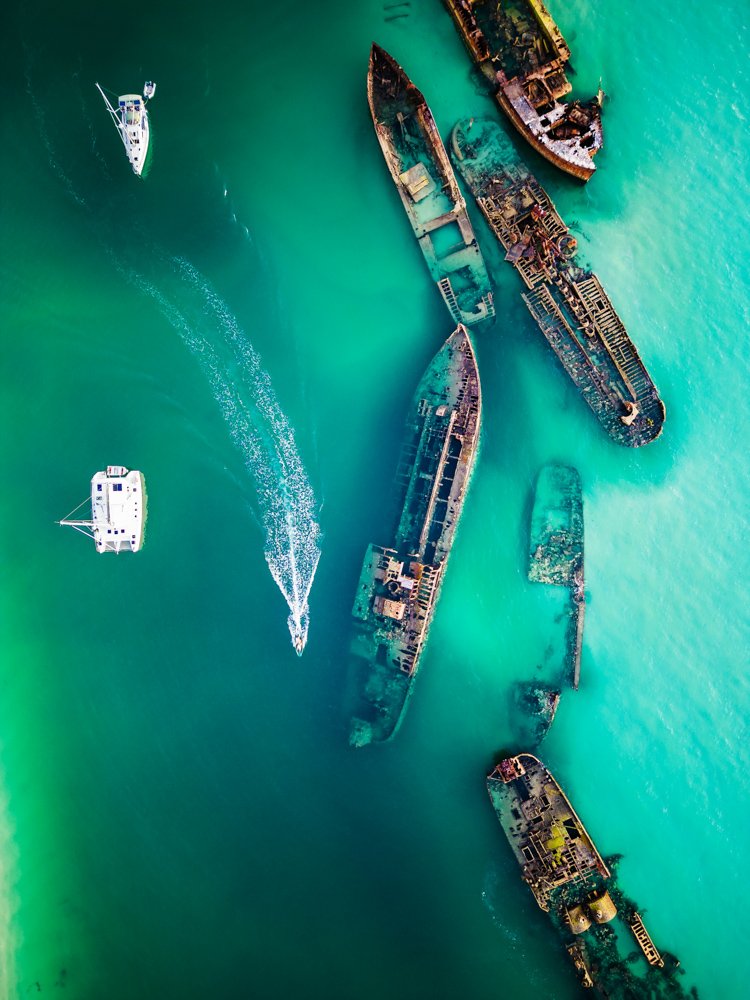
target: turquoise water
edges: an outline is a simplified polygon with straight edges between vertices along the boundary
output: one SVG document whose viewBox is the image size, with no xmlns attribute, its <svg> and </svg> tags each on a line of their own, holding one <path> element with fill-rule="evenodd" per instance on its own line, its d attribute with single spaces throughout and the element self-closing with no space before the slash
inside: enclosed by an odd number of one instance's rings
<svg viewBox="0 0 750 1000">
<path fill-rule="evenodd" d="M 540 464 L 556 460 L 579 468 L 585 494 L 587 611 L 580 692 L 565 695 L 543 752 L 604 854 L 623 852 L 622 887 L 640 903 L 655 943 L 678 954 L 704 999 L 744 998 L 750 973 L 742 917 L 742 871 L 748 816 L 747 450 L 749 301 L 746 256 L 748 11 L 744 0 L 714 6 L 673 0 L 638 14 L 612 1 L 577 0 L 553 9 L 570 43 L 582 97 L 602 83 L 609 96 L 599 172 L 585 188 L 530 159 L 623 316 L 668 406 L 663 439 L 635 453 L 611 445 L 556 363 L 524 308 L 516 274 L 498 258 L 474 212 L 496 285 L 497 323 L 476 335 L 486 405 L 483 447 L 409 715 L 393 745 L 350 752 L 341 707 L 350 602 L 367 542 L 388 538 L 388 496 L 405 409 L 424 366 L 451 330 L 373 137 L 364 91 L 368 52 L 374 37 L 401 62 L 427 97 L 444 135 L 460 115 L 494 113 L 445 12 L 435 0 L 389 9 L 378 3 L 281 4 L 151 5 L 124 31 L 122 8 L 31 1 L 13 6 L 3 49 L 6 154 L 0 163 L 3 363 L 3 653 L 0 703 L 1 997 L 52 994 L 83 1000 L 213 996 L 569 999 L 579 994 L 574 975 L 519 875 L 487 799 L 483 777 L 498 750 L 513 748 L 509 690 L 532 674 L 549 640 L 549 598 L 524 579 L 529 494 Z M 302 487 L 280 503 L 322 551 L 311 592 L 308 648 L 298 660 L 286 624 L 290 609 L 268 569 L 270 499 L 262 477 L 282 467 L 286 426 L 315 502 Z M 90 475 L 109 461 L 143 469 L 150 496 L 146 549 L 135 558 L 99 559 L 90 543 L 52 523 L 85 496 Z M 149 77 L 159 84 L 152 110 L 154 159 L 146 181 L 133 178 L 93 83 L 130 91 Z M 269 378 L 278 411 L 265 408 L 245 362 L 251 347 Z"/>
</svg>

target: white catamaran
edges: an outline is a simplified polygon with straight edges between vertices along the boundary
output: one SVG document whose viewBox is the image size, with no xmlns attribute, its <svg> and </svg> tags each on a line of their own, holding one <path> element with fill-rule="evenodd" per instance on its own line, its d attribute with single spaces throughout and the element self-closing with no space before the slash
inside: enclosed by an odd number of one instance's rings
<svg viewBox="0 0 750 1000">
<path fill-rule="evenodd" d="M 114 108 L 100 85 L 96 83 L 97 88 L 101 94 L 115 126 L 123 142 L 128 159 L 135 174 L 141 176 L 145 164 L 149 146 L 150 132 L 147 102 L 155 95 L 156 84 L 148 80 L 144 86 L 143 96 L 135 94 L 127 94 L 118 97 L 118 108 Z"/>
<path fill-rule="evenodd" d="M 84 500 L 59 524 L 70 526 L 94 539 L 97 553 L 128 551 L 137 552 L 143 545 L 147 509 L 147 501 L 144 477 L 140 471 L 129 471 L 125 466 L 108 466 L 105 471 L 96 472 L 91 481 L 91 519 L 70 519 L 88 501 Z"/>
</svg>

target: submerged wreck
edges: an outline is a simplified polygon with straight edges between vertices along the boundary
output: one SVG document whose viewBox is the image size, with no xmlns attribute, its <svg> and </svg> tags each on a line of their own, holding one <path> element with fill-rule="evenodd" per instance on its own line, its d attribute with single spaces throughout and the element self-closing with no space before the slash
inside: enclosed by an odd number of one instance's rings
<svg viewBox="0 0 750 1000">
<path fill-rule="evenodd" d="M 430 271 L 455 322 L 471 325 L 494 316 L 493 298 L 487 270 L 466 210 L 466 205 L 433 118 L 423 96 L 389 54 L 374 43 L 371 50 L 368 78 L 368 98 L 375 130 L 388 167 Z"/>
<path fill-rule="evenodd" d="M 641 1000 L 645 998 L 683 998 L 687 996 L 676 977 L 678 961 L 657 950 L 634 903 L 623 895 L 616 880 L 558 782 L 536 756 L 524 753 L 502 760 L 487 776 L 487 787 L 491 802 L 521 871 L 539 907 L 548 913 L 579 975 L 581 984 L 612 1000 Z M 634 953 L 627 943 L 634 940 L 642 954 Z"/>
<path fill-rule="evenodd" d="M 392 546 L 369 545 L 365 558 L 352 610 L 354 621 L 350 663 L 350 682 L 353 719 L 349 743 L 354 746 L 387 740 L 397 731 L 413 686 L 474 464 L 479 440 L 481 416 L 481 390 L 475 355 L 467 330 L 460 325 L 434 358 L 420 382 L 407 421 L 405 438 L 396 478 L 400 516 Z"/>
<path fill-rule="evenodd" d="M 577 242 L 559 215 L 549 196 L 523 165 L 498 124 L 485 119 L 459 121 L 452 132 L 451 149 L 456 164 L 490 226 L 527 288 L 522 298 L 560 362 L 609 435 L 620 444 L 637 448 L 660 436 L 666 410 L 654 384 L 622 322 L 596 275 L 576 262 Z"/>
<path fill-rule="evenodd" d="M 575 100 L 567 103 L 561 100 L 572 88 L 565 74 L 565 64 L 570 60 L 570 51 L 559 29 L 541 0 L 444 0 L 472 57 L 490 83 L 497 102 L 520 134 L 547 160 L 567 173 L 586 182 L 596 169 L 592 158 L 603 145 L 601 118 L 602 91 L 586 102 Z"/>
<path fill-rule="evenodd" d="M 567 587 L 569 591 L 569 603 L 565 642 L 565 657 L 562 672 L 576 690 L 579 686 L 581 653 L 585 610 L 583 505 L 580 476 L 575 468 L 559 465 L 547 465 L 541 469 L 537 481 L 531 520 L 528 577 L 529 581 Z"/>
<path fill-rule="evenodd" d="M 560 700 L 561 692 L 558 686 L 538 681 L 519 681 L 514 684 L 510 692 L 513 724 L 520 745 L 537 748 L 547 734 L 554 720 Z"/>
<path fill-rule="evenodd" d="M 532 749 L 537 748 L 547 734 L 555 718 L 564 686 L 570 684 L 576 690 L 579 684 L 585 606 L 582 490 L 578 471 L 571 467 L 551 464 L 543 467 L 538 474 L 530 520 L 528 562 L 528 578 L 531 582 L 567 588 L 567 600 L 554 620 L 553 640 L 549 642 L 543 663 L 538 663 L 534 680 L 516 682 L 511 691 L 513 729 L 519 745 Z"/>
</svg>

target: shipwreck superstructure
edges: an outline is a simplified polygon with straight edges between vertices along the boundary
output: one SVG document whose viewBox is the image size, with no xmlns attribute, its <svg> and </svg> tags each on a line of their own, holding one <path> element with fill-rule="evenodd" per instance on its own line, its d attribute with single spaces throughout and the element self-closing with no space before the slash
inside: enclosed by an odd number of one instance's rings
<svg viewBox="0 0 750 1000">
<path fill-rule="evenodd" d="M 467 213 L 466 205 L 430 110 L 423 96 L 392 57 L 376 44 L 371 49 L 368 78 L 368 98 L 375 130 L 390 172 L 431 273 L 455 322 L 471 325 L 494 316 L 493 298 L 486 267 Z"/>
<path fill-rule="evenodd" d="M 474 464 L 481 424 L 481 390 L 476 360 L 468 331 L 460 325 L 434 358 L 420 382 L 407 421 L 404 443 L 396 477 L 400 517 L 391 546 L 370 545 L 366 554 L 353 606 L 354 625 L 351 652 L 352 714 L 351 744 L 355 746 L 388 740 L 397 730 L 411 693 Z"/>
<path fill-rule="evenodd" d="M 502 760 L 487 777 L 488 792 L 501 824 L 522 871 L 522 877 L 529 886 L 539 907 L 549 913 L 563 887 L 574 892 L 576 900 L 572 905 L 576 917 L 581 909 L 590 910 L 594 899 L 588 896 L 593 892 L 598 897 L 597 908 L 613 916 L 616 911 L 610 899 L 604 904 L 600 892 L 610 872 L 562 789 L 538 759 L 529 753 Z"/>
<path fill-rule="evenodd" d="M 596 275 L 576 261 L 577 242 L 557 212 L 549 196 L 520 161 L 498 123 L 483 119 L 459 121 L 452 132 L 451 149 L 455 162 L 489 224 L 525 284 L 524 301 L 562 365 L 609 435 L 620 444 L 635 447 L 649 443 L 660 435 L 665 417 L 665 407 L 653 382 L 621 320 Z"/>
<path fill-rule="evenodd" d="M 489 82 L 496 100 L 517 130 L 539 154 L 565 172 L 586 181 L 596 169 L 593 158 L 603 144 L 601 117 L 602 91 L 588 101 L 562 101 L 572 88 L 564 71 L 572 53 L 542 0 L 444 0 L 472 57 Z"/>
<path fill-rule="evenodd" d="M 540 908 L 549 914 L 580 977 L 581 984 L 613 1000 L 638 997 L 661 998 L 687 996 L 674 976 L 679 964 L 671 955 L 668 963 L 655 946 L 633 902 L 623 895 L 607 862 L 602 856 L 560 785 L 538 758 L 527 752 L 502 760 L 486 777 L 490 799 L 523 876 Z M 629 931 L 644 956 L 637 960 L 633 958 Z"/>
</svg>

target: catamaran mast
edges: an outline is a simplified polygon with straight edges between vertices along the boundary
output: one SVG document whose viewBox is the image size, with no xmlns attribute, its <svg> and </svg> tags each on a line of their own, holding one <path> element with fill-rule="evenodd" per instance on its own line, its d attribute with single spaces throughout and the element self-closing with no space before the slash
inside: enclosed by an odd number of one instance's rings
<svg viewBox="0 0 750 1000">
<path fill-rule="evenodd" d="M 95 538 L 94 527 L 94 521 L 75 520 L 65 519 L 58 522 L 57 523 L 61 525 L 74 527 L 72 528 L 90 538 Z"/>
<path fill-rule="evenodd" d="M 86 498 L 72 510 L 68 516 L 56 523 L 62 525 L 71 526 L 90 537 L 94 537 L 93 530 L 96 523 L 92 520 L 71 519 L 71 515 L 74 514 L 90 500 Z M 84 528 L 89 528 L 91 533 L 81 530 Z"/>
</svg>

